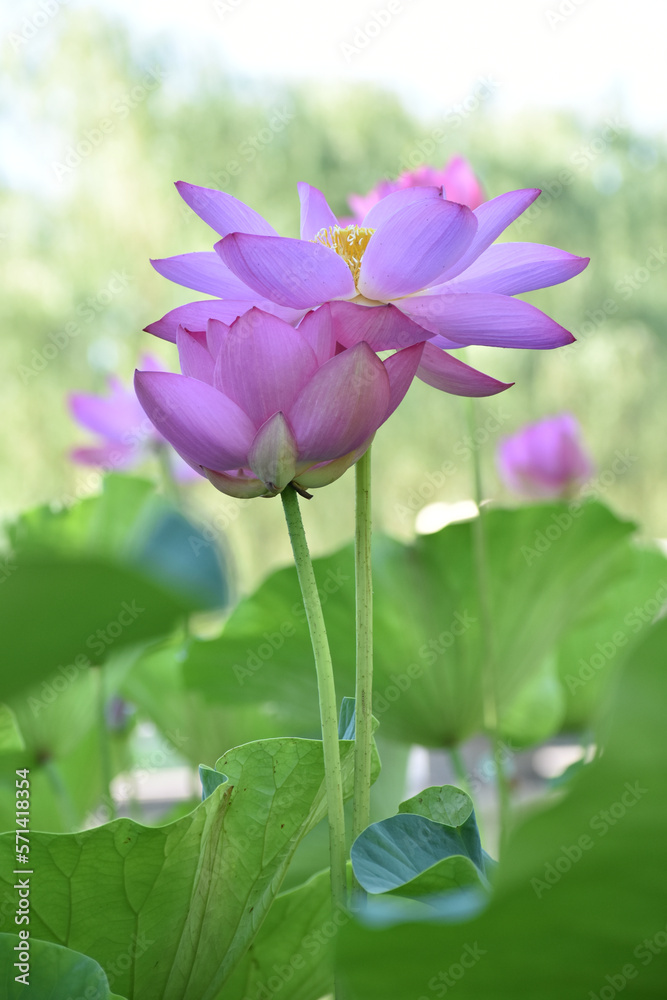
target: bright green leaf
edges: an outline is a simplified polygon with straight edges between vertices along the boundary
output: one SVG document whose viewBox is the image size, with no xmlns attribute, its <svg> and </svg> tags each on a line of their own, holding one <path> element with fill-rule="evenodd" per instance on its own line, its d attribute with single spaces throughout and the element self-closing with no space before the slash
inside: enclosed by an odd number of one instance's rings
<svg viewBox="0 0 667 1000">
<path fill-rule="evenodd" d="M 621 575 L 609 586 L 601 587 L 596 600 L 587 608 L 571 630 L 564 635 L 557 647 L 557 666 L 565 699 L 565 715 L 562 727 L 568 731 L 584 729 L 592 724 L 607 685 L 630 646 L 648 627 L 667 598 L 667 559 L 659 550 L 648 548 L 635 548 L 623 554 L 629 571 Z"/>
<path fill-rule="evenodd" d="M 167 827 L 147 828 L 125 819 L 74 835 L 30 834 L 32 868 L 40 874 L 31 883 L 31 932 L 34 937 L 55 942 L 92 956 L 108 973 L 117 970 L 114 986 L 133 1000 L 213 1000 L 244 955 L 268 911 L 299 841 L 320 821 L 327 811 L 321 742 L 283 738 L 247 744 L 230 751 L 218 761 L 217 769 L 229 777 L 194 812 Z M 14 899 L 13 876 L 14 833 L 0 836 L 0 911 Z M 353 743 L 344 741 L 341 750 L 345 795 L 350 796 L 353 783 Z"/>
<path fill-rule="evenodd" d="M 368 826 L 352 845 L 351 856 L 355 875 L 363 889 L 372 893 L 394 893 L 411 897 L 430 895 L 464 887 L 482 885 L 481 868 L 475 864 L 459 831 L 442 825 L 421 815 L 404 813 Z M 481 865 L 481 847 L 477 853 Z"/>
<path fill-rule="evenodd" d="M 402 802 L 399 806 L 399 813 L 409 813 L 424 816 L 429 819 L 447 826 L 461 828 L 471 820 L 476 830 L 476 825 L 473 813 L 473 801 L 467 793 L 455 786 L 446 785 L 428 787 L 410 799 Z"/>
<path fill-rule="evenodd" d="M 385 734 L 402 741 L 429 746 L 448 746 L 461 741 L 484 727 L 483 696 L 484 651 L 471 521 L 450 526 L 407 545 L 378 536 L 374 552 L 375 677 L 373 710 Z M 540 738 L 561 724 L 558 712 L 544 713 L 544 692 L 534 679 L 542 677 L 561 637 L 599 600 L 598 593 L 631 575 L 632 525 L 620 520 L 601 504 L 588 502 L 570 514 L 568 504 L 539 504 L 514 510 L 490 510 L 485 518 L 500 718 L 515 730 Z M 311 649 L 294 569 L 284 569 L 270 576 L 252 596 L 239 604 L 218 640 L 192 643 L 185 667 L 187 684 L 227 703 L 269 702 L 288 704 L 293 725 L 315 725 L 317 701 Z M 348 547 L 314 562 L 340 691 L 354 690 L 354 569 L 352 548 Z"/>
<path fill-rule="evenodd" d="M 124 475 L 110 475 L 104 478 L 102 493 L 57 511 L 47 505 L 28 512 L 6 530 L 17 560 L 27 555 L 40 556 L 46 552 L 106 558 L 116 565 L 133 567 L 171 592 L 181 596 L 193 608 L 204 609 L 222 607 L 228 601 L 228 587 L 218 551 L 186 517 L 165 497 L 157 492 L 151 482 Z"/>
<path fill-rule="evenodd" d="M 462 924 L 415 923 L 378 930 L 355 923 L 343 929 L 340 956 L 341 975 L 348 1000 L 410 1000 L 437 996 L 452 985 L 459 1000 L 569 1000 L 616 995 L 641 998 L 662 998 L 667 978 L 667 839 L 667 801 L 664 772 L 667 743 L 664 710 L 667 699 L 667 619 L 647 630 L 640 644 L 631 653 L 614 694 L 610 718 L 604 721 L 604 748 L 598 758 L 574 776 L 558 802 L 529 819 L 513 834 L 498 872 L 494 894 L 486 911 Z"/>
<path fill-rule="evenodd" d="M 26 980 L 16 982 L 17 978 L 25 974 L 23 970 L 13 967 L 18 958 L 16 947 L 23 943 L 17 935 L 0 933 L 0 992 L 5 1000 L 72 1000 L 76 998 L 91 998 L 95 1000 L 125 1000 L 118 995 L 111 993 L 107 976 L 96 962 L 87 956 L 57 945 L 32 938 L 29 939 L 29 972 Z"/>
<path fill-rule="evenodd" d="M 242 1000 L 284 994 L 286 1000 L 318 1000 L 331 992 L 333 985 L 333 950 L 336 933 L 350 918 L 340 910 L 332 920 L 329 870 L 315 876 L 306 883 L 290 891 L 277 896 L 257 936 L 217 1000 Z"/>
<path fill-rule="evenodd" d="M 191 607 L 136 571 L 95 559 L 62 557 L 52 553 L 41 557 L 23 556 L 14 575 L 6 580 L 0 595 L 0 629 L 5 657 L 15 668 L 3 672 L 1 688 L 4 698 L 44 680 L 57 692 L 87 666 L 102 663 L 110 648 L 117 649 L 159 637 L 170 631 Z"/>
</svg>

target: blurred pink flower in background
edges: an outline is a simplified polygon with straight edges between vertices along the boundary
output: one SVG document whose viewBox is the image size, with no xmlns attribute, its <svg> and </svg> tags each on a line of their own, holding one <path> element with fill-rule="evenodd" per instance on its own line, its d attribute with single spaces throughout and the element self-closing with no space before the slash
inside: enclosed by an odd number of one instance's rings
<svg viewBox="0 0 667 1000">
<path fill-rule="evenodd" d="M 172 473 L 178 480 L 194 480 L 198 477 L 193 471 L 171 448 L 165 439 L 147 418 L 132 388 L 128 387 L 116 375 L 109 375 L 108 380 L 109 393 L 105 395 L 78 393 L 68 395 L 69 409 L 79 425 L 100 437 L 98 444 L 74 448 L 70 453 L 71 459 L 78 464 L 101 467 L 108 472 L 134 469 L 157 454 L 162 449 L 169 449 L 169 462 Z M 141 365 L 156 371 L 167 372 L 165 366 L 154 356 L 146 354 L 141 356 Z"/>
<path fill-rule="evenodd" d="M 367 195 L 350 194 L 347 200 L 354 215 L 352 219 L 340 221 L 342 225 L 352 222 L 360 225 L 366 215 L 375 204 L 387 195 L 404 188 L 432 186 L 443 187 L 446 199 L 474 209 L 486 200 L 483 189 L 470 164 L 463 156 L 455 155 L 440 169 L 425 165 L 410 171 L 405 171 L 395 180 L 382 180 Z"/>
<path fill-rule="evenodd" d="M 254 307 L 229 325 L 209 319 L 205 334 L 178 328 L 177 343 L 182 373 L 136 372 L 135 387 L 145 412 L 186 461 L 223 493 L 240 498 L 277 495 L 291 483 L 302 490 L 328 485 L 343 474 L 368 448 L 376 431 L 401 402 L 415 375 L 424 348 L 422 331 L 392 307 L 369 309 L 338 301 L 309 312 L 297 328 L 274 316 Z M 410 330 L 415 341 L 382 362 L 375 352 L 375 344 L 396 326 L 408 344 Z"/>
<path fill-rule="evenodd" d="M 594 472 L 593 461 L 582 443 L 580 426 L 574 416 L 567 412 L 526 426 L 512 436 L 501 441 L 497 449 L 496 458 L 498 470 L 503 482 L 510 490 L 526 496 L 542 498 L 554 498 L 571 496 Z"/>
</svg>

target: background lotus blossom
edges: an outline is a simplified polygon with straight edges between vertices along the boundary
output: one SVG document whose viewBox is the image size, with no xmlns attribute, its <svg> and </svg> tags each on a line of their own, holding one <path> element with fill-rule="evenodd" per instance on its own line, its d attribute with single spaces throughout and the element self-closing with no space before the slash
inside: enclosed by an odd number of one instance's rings
<svg viewBox="0 0 667 1000">
<path fill-rule="evenodd" d="M 179 325 L 177 339 L 182 375 L 160 372 L 136 372 L 135 383 L 138 398 L 149 418 L 186 461 L 222 492 L 237 497 L 276 496 L 291 482 L 301 489 L 325 486 L 343 474 L 367 449 L 376 431 L 400 403 L 415 374 L 424 347 L 417 327 L 413 330 L 417 341 L 382 362 L 373 349 L 385 326 L 405 328 L 405 319 L 393 307 L 371 310 L 346 303 L 334 303 L 308 313 L 297 329 L 280 318 L 253 308 L 229 325 L 211 318 L 203 331 L 191 331 Z"/>
<path fill-rule="evenodd" d="M 387 195 L 403 188 L 427 186 L 443 187 L 445 197 L 449 200 L 465 205 L 471 209 L 477 208 L 485 199 L 484 191 L 468 160 L 458 154 L 450 158 L 445 166 L 440 169 L 425 165 L 402 173 L 394 181 L 386 180 L 381 181 L 365 195 L 351 194 L 347 198 L 354 217 L 348 221 L 361 224 L 365 216 L 375 204 Z"/>
<path fill-rule="evenodd" d="M 295 324 L 309 310 L 329 301 L 348 301 L 369 307 L 390 303 L 421 328 L 425 346 L 417 375 L 427 383 L 446 392 L 470 396 L 488 396 L 509 387 L 454 358 L 448 351 L 470 345 L 543 349 L 557 348 L 575 340 L 570 333 L 535 307 L 512 296 L 569 279 L 584 269 L 589 260 L 549 246 L 527 243 L 494 243 L 495 238 L 539 196 L 539 189 L 516 190 L 495 198 L 474 209 L 445 199 L 439 187 L 409 187 L 387 194 L 368 211 L 361 226 L 340 227 L 322 192 L 306 183 L 298 184 L 301 206 L 301 239 L 282 238 L 259 214 L 228 194 L 180 182 L 176 186 L 187 204 L 222 237 L 210 253 L 198 252 L 152 261 L 157 271 L 170 280 L 218 297 L 179 307 L 145 329 L 173 342 L 179 325 L 201 330 L 210 317 L 227 323 L 254 306 Z M 375 350 L 406 346 L 388 337 Z"/>
<path fill-rule="evenodd" d="M 528 496 L 544 498 L 556 498 L 570 495 L 593 474 L 593 463 L 581 440 L 581 430 L 576 418 L 567 412 L 526 426 L 514 435 L 501 441 L 498 447 L 496 457 L 499 473 L 506 486 L 513 491 Z"/>
<path fill-rule="evenodd" d="M 108 379 L 109 392 L 106 396 L 95 394 L 71 393 L 68 398 L 69 407 L 74 418 L 81 426 L 94 433 L 101 439 L 97 445 L 78 447 L 70 451 L 70 458 L 79 464 L 102 467 L 108 471 L 133 469 L 155 455 L 158 450 L 169 447 L 165 439 L 148 420 L 132 388 L 126 386 L 118 377 L 111 375 Z M 173 474 L 180 480 L 196 479 L 195 475 L 189 466 L 170 450 L 169 458 Z M 141 359 L 141 365 L 156 371 L 168 371 L 154 355 L 144 354 Z"/>
</svg>

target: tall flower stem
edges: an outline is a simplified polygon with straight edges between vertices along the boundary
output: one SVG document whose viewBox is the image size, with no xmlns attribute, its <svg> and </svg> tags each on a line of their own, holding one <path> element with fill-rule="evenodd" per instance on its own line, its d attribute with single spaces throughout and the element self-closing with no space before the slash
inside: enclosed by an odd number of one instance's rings
<svg viewBox="0 0 667 1000">
<path fill-rule="evenodd" d="M 370 824 L 370 798 L 372 751 L 373 617 L 373 601 L 371 555 L 371 448 L 356 463 L 355 581 L 356 587 L 356 685 L 354 801 L 353 831 L 355 839 Z"/>
<path fill-rule="evenodd" d="M 337 706 L 332 663 L 325 624 L 296 491 L 289 485 L 281 494 L 286 520 L 311 637 L 317 675 L 322 733 L 330 841 L 332 899 L 334 910 L 345 908 L 347 904 L 345 828 L 343 805 L 343 795 L 338 730 Z"/>
<path fill-rule="evenodd" d="M 484 722 L 492 740 L 497 782 L 499 825 L 499 854 L 503 853 L 511 819 L 510 813 L 511 807 L 509 785 L 503 763 L 503 746 L 499 731 L 497 659 L 495 637 L 495 631 L 488 563 L 486 526 L 485 522 L 486 512 L 483 503 L 483 493 L 480 454 L 478 448 L 473 448 L 474 492 L 479 515 L 473 521 L 473 541 L 475 568 L 482 629 Z M 467 413 L 470 433 L 473 438 L 476 427 L 476 415 L 474 399 L 469 399 Z"/>
</svg>

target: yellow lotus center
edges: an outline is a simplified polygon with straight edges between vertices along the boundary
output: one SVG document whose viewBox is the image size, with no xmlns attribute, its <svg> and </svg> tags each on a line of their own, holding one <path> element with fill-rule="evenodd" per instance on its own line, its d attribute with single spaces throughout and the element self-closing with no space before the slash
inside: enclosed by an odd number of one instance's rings
<svg viewBox="0 0 667 1000">
<path fill-rule="evenodd" d="M 344 228 L 336 226 L 321 229 L 311 242 L 317 242 L 332 249 L 345 260 L 353 276 L 356 288 L 363 254 L 375 230 L 354 225 L 350 225 Z"/>
</svg>

